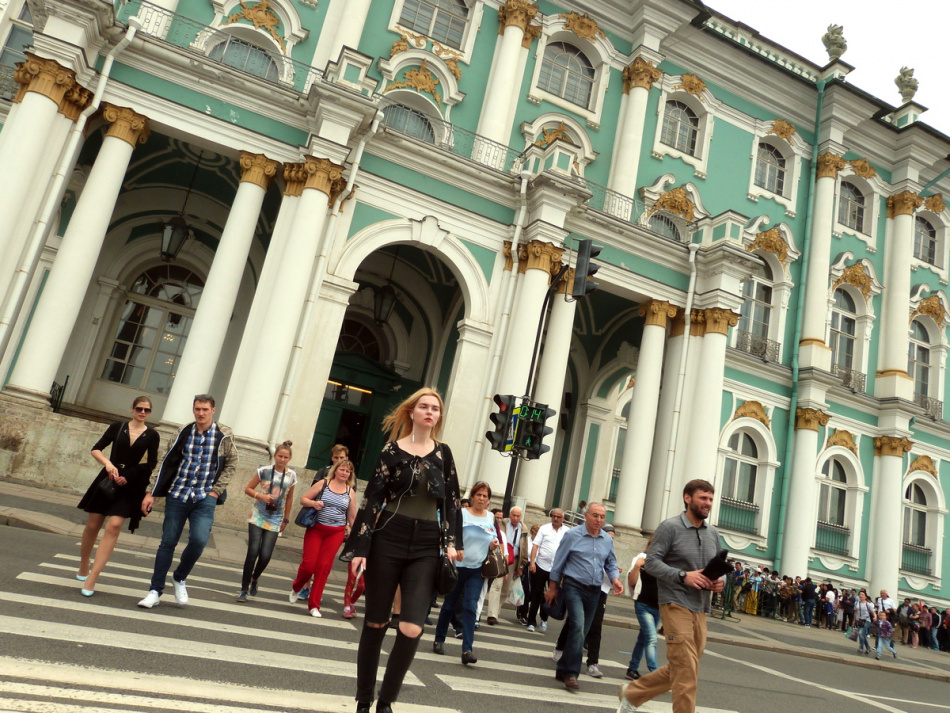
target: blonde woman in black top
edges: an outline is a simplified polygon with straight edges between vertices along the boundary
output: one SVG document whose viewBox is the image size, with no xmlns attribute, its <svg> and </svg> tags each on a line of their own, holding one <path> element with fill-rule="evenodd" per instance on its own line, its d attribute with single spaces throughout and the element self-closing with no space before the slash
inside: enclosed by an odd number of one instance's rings
<svg viewBox="0 0 950 713">
<path fill-rule="evenodd" d="M 389 655 L 376 709 L 377 713 L 390 713 L 418 646 L 426 613 L 433 593 L 440 554 L 440 542 L 444 542 L 447 556 L 455 561 L 461 540 L 458 479 L 450 447 L 437 441 L 444 415 L 443 402 L 436 390 L 424 387 L 404 401 L 384 420 L 383 429 L 390 434 L 365 493 L 341 556 L 355 574 L 365 566 L 366 607 L 357 660 L 357 713 L 369 713 L 374 696 L 382 642 L 386 634 L 397 586 L 402 590 L 402 605 L 395 643 Z"/>
</svg>

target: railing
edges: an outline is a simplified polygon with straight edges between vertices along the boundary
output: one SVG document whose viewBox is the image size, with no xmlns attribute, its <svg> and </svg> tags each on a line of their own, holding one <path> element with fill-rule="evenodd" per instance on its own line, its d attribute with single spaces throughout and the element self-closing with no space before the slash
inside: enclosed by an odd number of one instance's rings
<svg viewBox="0 0 950 713">
<path fill-rule="evenodd" d="M 928 548 L 908 543 L 904 543 L 903 548 L 901 569 L 906 572 L 928 576 L 932 574 L 931 560 L 932 556 L 932 551 Z"/>
<path fill-rule="evenodd" d="M 68 374 L 62 385 L 54 381 L 50 390 L 50 403 L 54 413 L 59 413 L 61 409 L 66 387 L 68 383 L 69 377 Z"/>
<path fill-rule="evenodd" d="M 845 526 L 819 521 L 817 525 L 815 549 L 828 553 L 838 555 L 847 556 L 849 552 L 850 529 Z"/>
<path fill-rule="evenodd" d="M 655 235 L 664 239 L 679 243 L 690 242 L 694 225 L 689 222 L 684 222 L 678 239 L 660 232 L 652 228 L 646 218 L 650 216 L 649 206 L 642 200 L 622 194 L 587 179 L 582 179 L 585 186 L 591 192 L 592 196 L 586 204 L 589 208 L 621 219 L 629 223 L 639 225 Z"/>
<path fill-rule="evenodd" d="M 757 504 L 725 497 L 721 497 L 717 526 L 729 530 L 750 534 L 757 534 L 756 518 L 759 508 Z"/>
<path fill-rule="evenodd" d="M 736 349 L 753 355 L 761 358 L 767 362 L 775 362 L 779 361 L 780 346 L 779 342 L 752 333 L 746 330 L 736 329 Z"/>
<path fill-rule="evenodd" d="M 942 420 L 943 416 L 943 401 L 928 396 L 924 394 L 914 394 L 914 402 L 921 406 L 927 416 L 934 420 Z"/>
<path fill-rule="evenodd" d="M 866 393 L 866 375 L 859 371 L 847 368 L 837 364 L 832 364 L 832 373 L 840 378 L 842 385 L 856 393 Z"/>
</svg>

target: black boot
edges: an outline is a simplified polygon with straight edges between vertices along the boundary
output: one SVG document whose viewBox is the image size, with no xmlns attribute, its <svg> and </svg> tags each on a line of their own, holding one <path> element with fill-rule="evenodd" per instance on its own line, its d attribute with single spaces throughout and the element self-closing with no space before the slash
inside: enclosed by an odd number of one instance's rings
<svg viewBox="0 0 950 713">
<path fill-rule="evenodd" d="M 381 647 L 387 631 L 386 625 L 380 628 L 368 626 L 364 619 L 364 624 L 359 643 L 357 658 L 357 690 L 356 697 L 358 713 L 369 713 L 369 709 L 374 699 L 377 672 L 381 653 Z"/>
<path fill-rule="evenodd" d="M 411 638 L 405 635 L 402 631 L 398 629 L 395 642 L 389 655 L 383 681 L 380 689 L 377 713 L 387 713 L 391 710 L 389 705 L 396 700 L 405 676 L 414 658 L 421 636 Z"/>
</svg>

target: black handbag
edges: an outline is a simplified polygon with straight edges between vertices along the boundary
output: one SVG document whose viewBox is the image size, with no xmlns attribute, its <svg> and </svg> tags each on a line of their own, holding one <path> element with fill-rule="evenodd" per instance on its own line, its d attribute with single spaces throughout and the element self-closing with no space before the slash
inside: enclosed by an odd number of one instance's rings
<svg viewBox="0 0 950 713">
<path fill-rule="evenodd" d="M 317 523 L 317 515 L 318 511 L 314 508 L 310 506 L 305 506 L 300 509 L 294 521 L 295 524 L 306 528 L 313 528 Z M 315 500 L 321 500 L 328 483 L 325 479 L 323 485 Z"/>
<path fill-rule="evenodd" d="M 100 496 L 110 501 L 114 501 L 118 495 L 119 487 L 112 479 L 107 476 L 97 484 L 97 489 Z"/>
<path fill-rule="evenodd" d="M 498 537 L 499 547 L 494 550 L 489 550 L 485 559 L 481 567 L 481 573 L 484 578 L 494 580 L 505 576 L 508 571 L 508 567 L 507 558 L 501 545 L 503 541 L 498 527 L 496 523 L 495 527 Z"/>
<path fill-rule="evenodd" d="M 458 574 L 455 562 L 449 559 L 446 550 L 444 538 L 444 534 L 440 528 L 440 545 L 441 553 L 436 573 L 435 584 L 436 593 L 441 596 L 445 596 L 453 591 L 458 581 Z"/>
</svg>

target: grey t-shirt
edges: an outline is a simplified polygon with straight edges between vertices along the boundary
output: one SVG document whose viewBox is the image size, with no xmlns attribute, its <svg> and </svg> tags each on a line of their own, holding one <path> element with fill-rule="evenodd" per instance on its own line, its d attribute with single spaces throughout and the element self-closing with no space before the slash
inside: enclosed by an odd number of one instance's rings
<svg viewBox="0 0 950 713">
<path fill-rule="evenodd" d="M 676 604 L 695 612 L 710 612 L 711 593 L 707 590 L 698 590 L 680 582 L 679 571 L 702 570 L 713 556 L 717 554 L 720 548 L 718 531 L 715 527 L 704 522 L 699 528 L 694 527 L 684 512 L 663 522 L 658 525 L 643 568 L 657 579 L 658 597 L 659 604 Z"/>
</svg>

